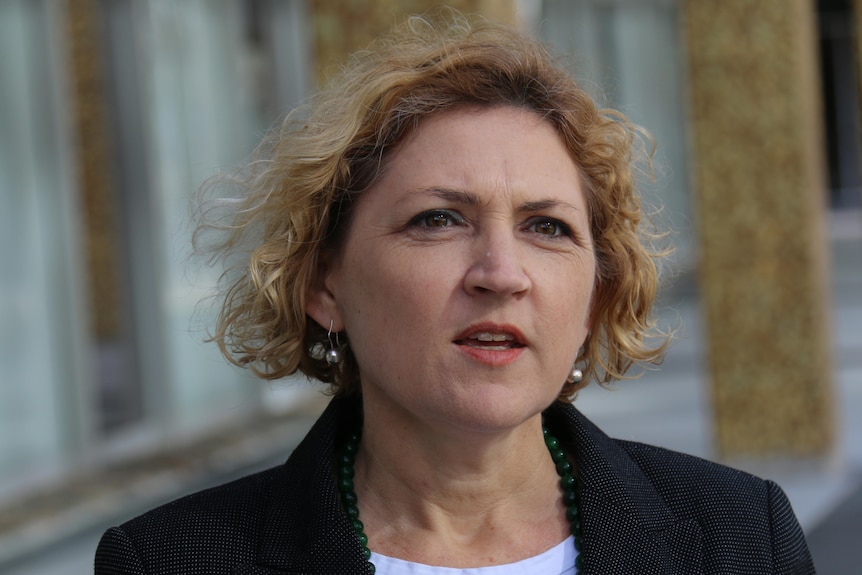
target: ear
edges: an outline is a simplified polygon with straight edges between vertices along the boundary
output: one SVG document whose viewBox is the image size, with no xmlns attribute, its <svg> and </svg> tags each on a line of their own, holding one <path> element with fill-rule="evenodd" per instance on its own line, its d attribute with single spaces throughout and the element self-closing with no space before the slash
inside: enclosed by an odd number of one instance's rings
<svg viewBox="0 0 862 575">
<path fill-rule="evenodd" d="M 332 332 L 339 332 L 345 329 L 337 298 L 337 276 L 327 264 L 321 262 L 317 276 L 306 293 L 305 304 L 306 314 L 327 331 L 332 326 Z"/>
</svg>

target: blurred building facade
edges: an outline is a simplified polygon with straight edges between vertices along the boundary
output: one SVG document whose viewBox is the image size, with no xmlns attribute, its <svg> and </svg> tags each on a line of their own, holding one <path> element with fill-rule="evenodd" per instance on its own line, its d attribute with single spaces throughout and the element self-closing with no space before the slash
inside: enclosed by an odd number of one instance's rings
<svg viewBox="0 0 862 575">
<path fill-rule="evenodd" d="M 193 193 L 208 176 L 241 162 L 272 123 L 306 98 L 340 52 L 359 46 L 405 14 L 429 8 L 433 2 L 287 0 L 0 0 L 0 288 L 0 502 L 34 486 L 126 454 L 206 431 L 265 409 L 274 401 L 269 387 L 226 365 L 214 345 L 205 343 L 208 310 L 197 307 L 217 278 L 218 271 L 190 261 L 188 219 Z M 569 58 L 573 72 L 605 104 L 622 110 L 652 133 L 659 145 L 656 183 L 645 182 L 647 201 L 664 207 L 664 223 L 673 228 L 679 268 L 694 268 L 698 261 L 692 182 L 697 158 L 691 144 L 690 94 L 683 0 L 524 0 L 450 2 L 457 8 L 521 26 Z M 819 21 L 822 109 L 829 184 L 822 189 L 823 204 L 834 210 L 855 209 L 862 203 L 856 70 L 850 1 L 802 2 Z M 305 387 L 283 385 L 286 403 Z"/>
<path fill-rule="evenodd" d="M 0 188 L 3 200 L 0 222 L 5 245 L 0 276 L 2 340 L 0 356 L 0 485 L 9 493 L 111 457 L 202 430 L 260 408 L 261 391 L 244 372 L 227 368 L 214 346 L 205 344 L 206 310 L 194 321 L 195 308 L 214 282 L 217 272 L 189 262 L 191 196 L 204 179 L 243 160 L 277 116 L 298 104 L 311 90 L 308 20 L 305 2 L 200 1 L 0 1 L 0 87 Z"/>
</svg>

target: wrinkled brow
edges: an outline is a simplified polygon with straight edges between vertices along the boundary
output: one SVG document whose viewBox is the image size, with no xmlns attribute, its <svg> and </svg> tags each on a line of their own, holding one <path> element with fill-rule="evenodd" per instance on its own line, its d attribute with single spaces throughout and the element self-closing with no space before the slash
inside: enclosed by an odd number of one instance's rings
<svg viewBox="0 0 862 575">
<path fill-rule="evenodd" d="M 423 188 L 415 190 L 416 193 L 427 193 L 448 201 L 459 204 L 473 206 L 480 205 L 482 202 L 478 195 L 468 191 L 456 190 L 446 188 L 433 187 L 429 188 Z M 529 213 L 539 212 L 555 208 L 565 208 L 577 211 L 581 211 L 577 207 L 569 203 L 555 199 L 545 199 L 525 202 L 518 207 L 518 211 Z"/>
<path fill-rule="evenodd" d="M 424 188 L 416 190 L 416 192 L 431 194 L 440 198 L 454 203 L 472 206 L 477 206 L 481 204 L 480 198 L 475 194 L 470 192 L 445 188 L 432 187 L 430 188 Z"/>
<path fill-rule="evenodd" d="M 519 211 L 528 213 L 546 211 L 555 208 L 563 208 L 580 211 L 577 207 L 567 202 L 554 199 L 546 199 L 534 201 L 526 202 L 519 206 Z"/>
</svg>

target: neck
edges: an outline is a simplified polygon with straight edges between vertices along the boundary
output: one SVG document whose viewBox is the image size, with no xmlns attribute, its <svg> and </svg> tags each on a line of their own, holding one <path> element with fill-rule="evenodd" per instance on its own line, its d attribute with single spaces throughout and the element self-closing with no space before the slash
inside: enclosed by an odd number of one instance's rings
<svg viewBox="0 0 862 575">
<path fill-rule="evenodd" d="M 421 562 L 434 563 L 444 556 L 451 566 L 475 566 L 477 549 L 485 557 L 495 557 L 500 563 L 516 560 L 542 552 L 566 538 L 569 532 L 556 469 L 545 446 L 540 413 L 511 429 L 488 431 L 442 430 L 415 423 L 396 425 L 367 412 L 357 463 L 355 481 L 361 515 L 372 551 Z"/>
</svg>

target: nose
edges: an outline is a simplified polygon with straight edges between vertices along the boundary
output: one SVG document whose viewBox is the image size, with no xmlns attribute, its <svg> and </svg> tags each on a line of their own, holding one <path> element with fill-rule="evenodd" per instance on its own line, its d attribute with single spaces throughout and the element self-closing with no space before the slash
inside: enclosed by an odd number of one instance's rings
<svg viewBox="0 0 862 575">
<path fill-rule="evenodd" d="M 470 295 L 489 294 L 495 294 L 501 296 L 519 296 L 530 292 L 531 286 L 531 280 L 524 267 L 523 255 L 519 255 L 517 243 L 513 237 L 508 238 L 497 236 L 475 246 L 475 254 L 464 280 L 465 289 Z"/>
</svg>

